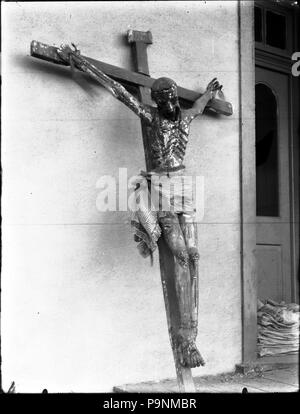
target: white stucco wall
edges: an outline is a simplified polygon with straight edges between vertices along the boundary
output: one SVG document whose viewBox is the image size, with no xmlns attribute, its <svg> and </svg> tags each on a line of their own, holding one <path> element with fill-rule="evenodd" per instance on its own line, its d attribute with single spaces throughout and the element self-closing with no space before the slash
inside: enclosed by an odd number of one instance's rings
<svg viewBox="0 0 300 414">
<path fill-rule="evenodd" d="M 153 77 L 166 76 L 173 78 L 183 87 L 201 91 L 212 77 L 217 76 L 223 85 L 227 100 L 232 103 L 235 111 L 232 117 L 203 117 L 193 122 L 186 161 L 189 171 L 205 178 L 205 217 L 199 225 L 200 275 L 199 346 L 207 362 L 205 367 L 192 370 L 195 376 L 232 371 L 241 358 L 241 304 L 240 271 L 238 80 L 238 25 L 237 2 L 134 2 L 2 3 L 3 66 L 2 117 L 3 218 L 2 317 L 2 373 L 4 391 L 14 380 L 18 392 L 41 392 L 44 387 L 51 392 L 108 392 L 115 385 L 176 376 L 168 335 L 157 254 L 152 269 L 148 261 L 139 256 L 128 225 L 126 212 L 101 213 L 96 209 L 97 179 L 108 174 L 118 177 L 118 169 L 127 167 L 129 177 L 145 167 L 139 119 L 101 87 L 89 82 L 80 75 L 77 84 L 72 78 L 69 70 L 29 57 L 29 47 L 32 39 L 57 45 L 63 42 L 77 43 L 83 54 L 125 68 L 132 69 L 131 52 L 122 37 L 128 29 L 151 30 L 154 42 L 148 49 L 149 68 Z"/>
</svg>

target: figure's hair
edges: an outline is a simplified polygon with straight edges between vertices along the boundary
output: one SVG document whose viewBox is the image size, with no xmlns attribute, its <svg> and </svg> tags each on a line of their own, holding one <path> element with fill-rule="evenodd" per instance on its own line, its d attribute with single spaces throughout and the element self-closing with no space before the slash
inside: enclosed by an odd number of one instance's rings
<svg viewBox="0 0 300 414">
<path fill-rule="evenodd" d="M 176 82 L 169 78 L 165 77 L 161 77 L 161 78 L 156 79 L 152 85 L 151 90 L 151 96 L 153 100 L 156 100 L 156 98 L 163 94 L 167 93 L 177 94 L 177 86 Z"/>
</svg>

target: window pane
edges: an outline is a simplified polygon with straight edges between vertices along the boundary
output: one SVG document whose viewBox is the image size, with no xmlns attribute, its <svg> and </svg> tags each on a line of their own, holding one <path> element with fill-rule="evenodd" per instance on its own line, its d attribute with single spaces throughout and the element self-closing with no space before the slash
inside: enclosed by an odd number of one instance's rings
<svg viewBox="0 0 300 414">
<path fill-rule="evenodd" d="M 287 48 L 286 47 L 286 16 L 282 15 L 269 11 L 266 11 L 266 43 L 271 46 L 283 49 Z"/>
<path fill-rule="evenodd" d="M 255 24 L 255 41 L 260 42 L 262 42 L 262 11 L 260 8 L 256 7 L 255 8 L 255 20 L 254 18 Z"/>
<path fill-rule="evenodd" d="M 279 200 L 278 177 L 278 159 L 277 136 L 277 103 L 274 95 L 270 88 L 262 84 L 256 85 L 256 171 L 256 204 L 257 216 L 279 216 Z"/>
</svg>

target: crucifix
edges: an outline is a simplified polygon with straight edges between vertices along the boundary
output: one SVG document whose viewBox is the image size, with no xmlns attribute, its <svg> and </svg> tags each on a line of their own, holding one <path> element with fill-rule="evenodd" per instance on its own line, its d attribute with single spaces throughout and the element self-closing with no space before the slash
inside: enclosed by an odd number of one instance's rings
<svg viewBox="0 0 300 414">
<path fill-rule="evenodd" d="M 147 55 L 147 46 L 152 43 L 152 35 L 150 31 L 145 32 L 128 30 L 127 39 L 132 48 L 136 72 L 132 72 L 88 57 L 82 56 L 76 46 L 63 45 L 59 48 L 35 41 L 31 41 L 31 56 L 62 65 L 70 66 L 88 74 L 111 92 L 113 96 L 130 108 L 141 120 L 146 166 L 146 171 L 144 175 L 151 186 L 151 194 L 157 191 L 160 197 L 164 197 L 159 186 L 152 185 L 153 178 L 162 177 L 170 179 L 174 176 L 182 177 L 184 170 L 183 160 L 187 143 L 191 121 L 205 111 L 219 113 L 227 116 L 232 114 L 232 105 L 222 99 L 216 99 L 216 94 L 220 92 L 222 87 L 215 77 L 208 85 L 205 92 L 201 94 L 178 86 L 172 79 L 166 78 L 152 79 L 149 74 Z M 174 197 L 166 199 L 172 209 L 155 212 L 142 210 L 136 215 L 134 223 L 136 229 L 135 238 L 143 255 L 148 256 L 158 245 L 161 276 L 169 333 L 175 363 L 179 392 L 195 392 L 191 369 L 205 363 L 196 345 L 198 322 L 198 266 L 199 254 L 197 248 L 197 230 L 193 218 L 192 208 L 189 197 L 184 193 L 184 201 L 179 210 L 174 204 Z M 123 86 L 136 86 L 138 90 L 138 99 Z M 177 196 L 182 198 L 182 193 Z"/>
</svg>

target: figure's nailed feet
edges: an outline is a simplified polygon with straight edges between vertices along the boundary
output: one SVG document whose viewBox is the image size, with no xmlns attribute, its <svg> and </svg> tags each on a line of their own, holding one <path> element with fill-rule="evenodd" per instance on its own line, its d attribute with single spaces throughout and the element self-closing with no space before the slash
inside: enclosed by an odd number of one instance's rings
<svg viewBox="0 0 300 414">
<path fill-rule="evenodd" d="M 189 259 L 194 263 L 199 261 L 200 257 L 200 255 L 196 247 L 190 247 L 188 250 Z"/>
<path fill-rule="evenodd" d="M 181 365 L 188 368 L 193 368 L 206 365 L 205 364 L 205 362 L 199 351 L 196 346 L 195 342 L 192 340 L 183 340 L 179 342 L 178 349 L 179 360 Z"/>
</svg>

